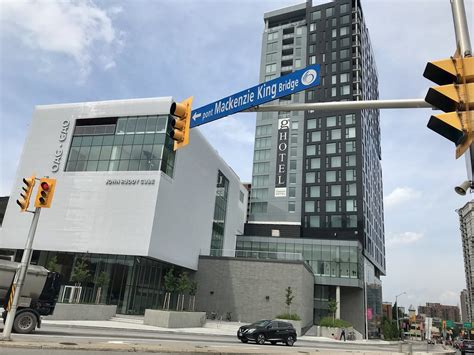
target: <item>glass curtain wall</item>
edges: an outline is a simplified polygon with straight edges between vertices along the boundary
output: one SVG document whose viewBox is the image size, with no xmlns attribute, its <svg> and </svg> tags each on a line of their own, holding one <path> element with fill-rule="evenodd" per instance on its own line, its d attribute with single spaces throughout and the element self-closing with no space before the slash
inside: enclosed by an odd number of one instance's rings
<svg viewBox="0 0 474 355">
<path fill-rule="evenodd" d="M 217 256 L 221 256 L 222 254 L 224 236 L 227 202 L 229 185 L 229 181 L 221 171 L 219 170 L 217 180 L 216 195 L 214 217 L 212 231 L 211 246 L 210 255 Z"/>
</svg>

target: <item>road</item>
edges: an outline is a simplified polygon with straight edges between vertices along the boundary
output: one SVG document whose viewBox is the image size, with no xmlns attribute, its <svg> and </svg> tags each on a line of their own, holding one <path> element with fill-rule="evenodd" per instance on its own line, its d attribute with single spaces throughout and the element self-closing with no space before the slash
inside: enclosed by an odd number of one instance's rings
<svg viewBox="0 0 474 355">
<path fill-rule="evenodd" d="M 323 342 L 309 341 L 302 338 L 291 348 L 284 345 L 269 345 L 243 344 L 239 342 L 235 336 L 207 334 L 191 334 L 160 332 L 145 332 L 138 330 L 76 328 L 43 324 L 42 328 L 31 334 L 27 335 L 13 334 L 11 338 L 15 341 L 30 342 L 50 342 L 66 346 L 85 345 L 89 346 L 96 345 L 101 346 L 109 344 L 164 346 L 178 346 L 184 344 L 198 349 L 217 350 L 231 347 L 243 351 L 292 353 L 318 351 L 324 350 L 333 351 L 364 351 L 364 350 L 385 352 L 398 350 L 398 345 L 376 344 L 369 344 L 350 342 Z M 431 345 L 427 348 L 427 343 L 413 342 L 413 351 L 441 351 L 444 349 L 439 345 Z M 47 351 L 45 350 L 10 349 L 2 348 L 2 354 L 34 354 L 38 351 Z M 49 350 L 51 354 L 58 355 L 65 350 Z M 70 350 L 67 354 L 74 355 L 82 353 Z M 403 350 L 408 351 L 408 344 L 403 344 Z M 88 355 L 95 352 L 87 352 Z"/>
</svg>

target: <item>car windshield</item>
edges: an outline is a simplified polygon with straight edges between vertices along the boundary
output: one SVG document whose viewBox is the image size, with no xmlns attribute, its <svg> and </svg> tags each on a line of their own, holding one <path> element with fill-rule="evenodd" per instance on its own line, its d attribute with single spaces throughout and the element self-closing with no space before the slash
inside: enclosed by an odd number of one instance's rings
<svg viewBox="0 0 474 355">
<path fill-rule="evenodd" d="M 263 320 L 250 324 L 249 328 L 250 327 L 264 327 L 272 321 L 269 320 Z"/>
</svg>

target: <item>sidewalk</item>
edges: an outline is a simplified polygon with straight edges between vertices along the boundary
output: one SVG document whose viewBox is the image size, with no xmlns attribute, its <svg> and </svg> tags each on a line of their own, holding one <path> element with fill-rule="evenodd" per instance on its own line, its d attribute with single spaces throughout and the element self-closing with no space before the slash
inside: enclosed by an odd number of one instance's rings
<svg viewBox="0 0 474 355">
<path fill-rule="evenodd" d="M 87 321 L 43 320 L 43 324 L 48 325 L 52 325 L 75 328 L 95 328 L 125 330 L 138 330 L 149 333 L 162 332 L 172 333 L 199 334 L 230 336 L 236 336 L 239 327 L 247 323 L 232 322 L 211 320 L 207 320 L 205 325 L 200 328 L 167 328 L 145 325 L 143 323 L 143 317 L 135 316 L 118 316 L 106 321 Z M 298 338 L 301 340 L 316 342 L 340 342 L 340 340 L 325 337 L 307 336 L 304 335 Z M 347 342 L 351 343 L 380 345 L 395 344 L 399 342 L 377 340 L 356 340 Z"/>
</svg>

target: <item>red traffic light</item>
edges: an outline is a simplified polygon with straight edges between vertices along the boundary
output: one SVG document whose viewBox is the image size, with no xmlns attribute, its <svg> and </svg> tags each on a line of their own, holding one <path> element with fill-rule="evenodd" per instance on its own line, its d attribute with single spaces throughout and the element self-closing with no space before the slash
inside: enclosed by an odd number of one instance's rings
<svg viewBox="0 0 474 355">
<path fill-rule="evenodd" d="M 41 185 L 41 189 L 45 191 L 49 191 L 50 187 L 48 183 L 46 182 L 41 182 L 40 187 Z"/>
</svg>

